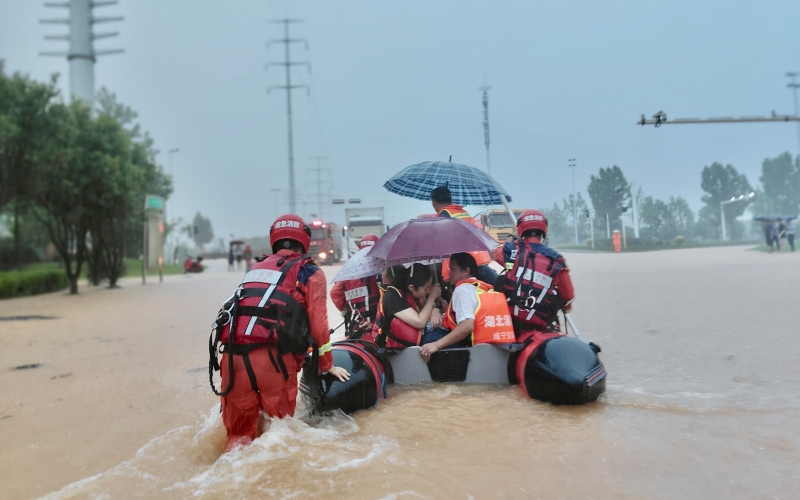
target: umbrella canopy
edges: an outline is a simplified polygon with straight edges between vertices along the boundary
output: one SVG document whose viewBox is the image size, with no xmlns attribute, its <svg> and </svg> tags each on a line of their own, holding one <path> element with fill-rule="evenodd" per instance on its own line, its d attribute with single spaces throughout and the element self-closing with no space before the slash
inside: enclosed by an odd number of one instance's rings
<svg viewBox="0 0 800 500">
<path fill-rule="evenodd" d="M 426 218 L 411 220 L 397 225 L 381 237 L 370 250 L 368 256 L 383 260 L 386 266 L 435 259 L 461 252 L 493 250 L 499 244 L 496 240 L 470 223 L 456 218 Z"/>
<path fill-rule="evenodd" d="M 401 171 L 386 182 L 383 187 L 393 193 L 406 197 L 422 200 L 430 200 L 431 191 L 437 187 L 446 185 L 450 189 L 453 202 L 462 205 L 493 205 L 504 204 L 501 195 L 505 196 L 506 202 L 511 201 L 509 193 L 490 176 L 481 170 L 465 165 L 448 162 L 429 161 L 409 166 Z"/>
<path fill-rule="evenodd" d="M 375 276 L 381 273 L 385 266 L 384 260 L 370 257 L 366 255 L 370 251 L 371 247 L 366 247 L 361 249 L 348 259 L 343 266 L 337 273 L 331 281 L 332 283 L 371 276 Z"/>
<path fill-rule="evenodd" d="M 797 218 L 796 216 L 774 215 L 760 215 L 762 216 L 755 217 L 754 220 L 761 221 L 774 221 L 779 219 L 782 220 L 792 220 Z"/>
</svg>

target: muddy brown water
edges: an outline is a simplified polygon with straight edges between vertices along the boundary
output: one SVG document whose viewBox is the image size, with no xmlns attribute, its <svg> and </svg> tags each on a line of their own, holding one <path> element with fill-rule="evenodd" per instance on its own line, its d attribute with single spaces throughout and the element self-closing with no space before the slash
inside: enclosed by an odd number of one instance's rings
<svg viewBox="0 0 800 500">
<path fill-rule="evenodd" d="M 583 335 L 603 346 L 601 357 L 609 373 L 607 393 L 596 403 L 581 407 L 558 407 L 526 399 L 519 388 L 441 384 L 415 388 L 391 387 L 390 397 L 374 410 L 311 422 L 300 407 L 297 417 L 264 423 L 265 432 L 252 446 L 223 455 L 225 432 L 205 373 L 207 332 L 219 302 L 226 298 L 241 276 L 223 271 L 196 276 L 168 277 L 163 285 L 126 282 L 121 290 L 88 289 L 77 298 L 56 294 L 0 302 L 0 316 L 49 315 L 57 319 L 1 323 L 0 335 L 0 498 L 315 498 L 320 497 L 386 499 L 413 498 L 796 498 L 800 487 L 800 350 L 796 288 L 800 282 L 800 254 L 764 254 L 735 247 L 628 254 L 567 254 L 578 294 L 574 318 Z M 14 366 L 42 363 L 37 369 L 13 370 Z"/>
</svg>

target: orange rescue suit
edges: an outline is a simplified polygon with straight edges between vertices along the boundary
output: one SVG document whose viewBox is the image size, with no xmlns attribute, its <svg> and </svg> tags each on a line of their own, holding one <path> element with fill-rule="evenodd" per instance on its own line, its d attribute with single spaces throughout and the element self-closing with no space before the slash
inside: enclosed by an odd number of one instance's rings
<svg viewBox="0 0 800 500">
<path fill-rule="evenodd" d="M 234 355 L 233 388 L 229 394 L 221 398 L 222 418 L 228 434 L 226 452 L 240 443 L 245 444 L 256 438 L 260 411 L 264 411 L 268 416 L 280 418 L 294 414 L 298 389 L 298 373 L 302 367 L 303 356 L 286 353 L 281 357 L 289 375 L 286 379 L 271 358 L 278 358 L 277 345 L 271 345 L 250 351 L 249 356 L 259 391 L 253 391 L 242 356 Z M 328 318 L 326 281 L 323 273 L 316 265 L 308 264 L 299 274 L 295 289 L 292 295 L 304 308 L 308 314 L 310 333 L 316 345 L 320 346 L 319 372 L 327 372 L 332 366 L 332 361 Z M 227 353 L 222 356 L 220 367 L 223 387 L 229 387 L 229 378 Z M 277 254 L 297 258 L 301 256 L 283 248 Z"/>
</svg>

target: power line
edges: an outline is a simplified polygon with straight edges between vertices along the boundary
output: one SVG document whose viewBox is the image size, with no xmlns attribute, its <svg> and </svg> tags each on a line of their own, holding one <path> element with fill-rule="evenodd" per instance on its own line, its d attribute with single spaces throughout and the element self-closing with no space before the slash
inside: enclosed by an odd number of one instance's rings
<svg viewBox="0 0 800 500">
<path fill-rule="evenodd" d="M 319 156 L 310 158 L 318 163 L 316 168 L 309 169 L 310 172 L 316 172 L 317 176 L 317 181 L 311 181 L 311 183 L 317 185 L 318 218 L 322 218 L 323 210 L 323 200 L 322 185 L 325 184 L 331 185 L 331 181 L 322 181 L 321 176 L 322 172 L 325 171 L 330 172 L 330 169 L 325 168 L 321 168 L 321 161 L 329 159 L 328 157 Z"/>
<path fill-rule="evenodd" d="M 492 88 L 486 84 L 486 79 L 484 74 L 484 85 L 478 89 L 483 92 L 483 113 L 484 119 L 483 123 L 484 133 L 484 140 L 486 152 L 487 172 L 491 176 L 490 149 L 489 115 L 488 112 L 488 91 Z"/>
<path fill-rule="evenodd" d="M 298 88 L 305 88 L 310 95 L 310 87 L 307 85 L 292 85 L 291 80 L 291 66 L 306 66 L 310 74 L 311 69 L 310 64 L 306 62 L 295 62 L 291 60 L 290 45 L 293 43 L 303 43 L 308 51 L 308 43 L 305 39 L 289 38 L 289 25 L 293 23 L 304 22 L 300 19 L 287 19 L 272 20 L 271 23 L 284 23 L 284 38 L 280 39 L 273 39 L 267 42 L 266 46 L 269 48 L 271 44 L 276 43 L 284 44 L 285 48 L 285 62 L 274 62 L 266 64 L 265 69 L 267 69 L 271 66 L 284 66 L 285 70 L 286 84 L 278 86 L 269 86 L 267 90 L 268 94 L 272 89 L 277 89 L 286 90 L 287 102 L 288 144 L 289 182 L 289 203 L 291 213 L 296 213 L 296 192 L 294 170 L 293 141 L 292 110 L 291 90 Z"/>
</svg>

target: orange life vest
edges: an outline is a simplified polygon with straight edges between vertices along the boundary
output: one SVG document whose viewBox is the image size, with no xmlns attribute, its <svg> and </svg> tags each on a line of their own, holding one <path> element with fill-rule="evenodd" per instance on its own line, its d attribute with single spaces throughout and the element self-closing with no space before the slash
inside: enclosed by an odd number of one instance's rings
<svg viewBox="0 0 800 500">
<path fill-rule="evenodd" d="M 505 296 L 501 293 L 496 292 L 490 285 L 474 278 L 468 278 L 457 283 L 456 288 L 463 284 L 473 285 L 477 294 L 478 304 L 475 314 L 474 325 L 474 330 L 471 337 L 473 345 L 481 343 L 506 343 L 515 341 L 515 335 L 512 324 L 511 316 Z M 452 299 L 443 318 L 443 325 L 452 331 L 457 325 L 454 311 L 452 309 Z"/>
</svg>

